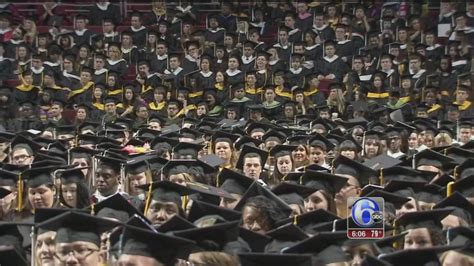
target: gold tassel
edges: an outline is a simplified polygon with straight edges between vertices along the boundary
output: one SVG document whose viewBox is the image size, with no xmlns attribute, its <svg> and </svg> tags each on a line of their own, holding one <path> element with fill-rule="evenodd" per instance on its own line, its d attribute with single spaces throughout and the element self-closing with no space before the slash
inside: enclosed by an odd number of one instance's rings
<svg viewBox="0 0 474 266">
<path fill-rule="evenodd" d="M 458 174 L 458 165 L 456 165 L 453 170 L 453 176 L 455 180 L 457 180 Z"/>
<path fill-rule="evenodd" d="M 97 204 L 93 203 L 91 206 L 91 215 L 95 215 L 96 214 L 95 211 L 95 205 Z"/>
<path fill-rule="evenodd" d="M 447 193 L 447 197 L 451 196 L 453 192 L 453 186 L 454 182 L 452 181 L 447 184 L 447 188 L 446 193 Z"/>
<path fill-rule="evenodd" d="M 297 218 L 298 220 L 298 215 L 294 215 L 296 216 L 293 216 L 293 224 L 296 225 L 298 224 Z"/>
<path fill-rule="evenodd" d="M 145 206 L 144 214 L 146 215 L 146 213 L 147 213 L 150 206 L 151 200 L 152 187 L 152 183 L 150 183 L 149 186 L 147 193 L 147 196 Z"/>
<path fill-rule="evenodd" d="M 381 168 L 380 171 L 380 185 L 383 186 L 384 185 L 384 181 L 383 168 Z"/>
<path fill-rule="evenodd" d="M 18 200 L 17 209 L 20 213 L 22 211 L 23 207 L 23 189 L 24 191 L 23 184 L 22 176 L 20 173 L 18 180 L 18 185 L 17 183 L 18 189 Z"/>
</svg>

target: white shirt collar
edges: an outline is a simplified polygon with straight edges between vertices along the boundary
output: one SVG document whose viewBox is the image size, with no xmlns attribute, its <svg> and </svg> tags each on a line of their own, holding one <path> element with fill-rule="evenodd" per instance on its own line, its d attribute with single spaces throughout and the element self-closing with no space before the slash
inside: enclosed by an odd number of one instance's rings
<svg viewBox="0 0 474 266">
<path fill-rule="evenodd" d="M 109 38 L 112 37 L 118 36 L 118 32 L 113 32 L 111 33 L 104 33 L 104 36 Z"/>
<path fill-rule="evenodd" d="M 226 72 L 227 75 L 230 76 L 234 76 L 240 73 L 241 73 L 241 71 L 237 69 L 238 70 L 232 71 L 229 69 L 227 69 Z"/>
<path fill-rule="evenodd" d="M 100 75 L 104 73 L 107 73 L 108 70 L 104 68 L 103 68 L 99 70 L 95 70 L 94 74 L 96 75 Z"/>
<path fill-rule="evenodd" d="M 110 65 L 114 65 L 122 61 L 126 61 L 122 58 L 121 59 L 114 61 L 110 59 L 107 59 L 108 64 Z"/>
<path fill-rule="evenodd" d="M 255 58 L 253 55 L 247 58 L 246 56 L 243 56 L 241 57 L 243 64 L 248 64 L 255 60 Z"/>
<path fill-rule="evenodd" d="M 100 10 L 105 11 L 107 10 L 109 5 L 110 5 L 110 2 L 106 2 L 102 4 L 98 3 L 96 3 L 96 5 Z"/>
<path fill-rule="evenodd" d="M 36 74 L 41 74 L 43 72 L 44 68 L 42 65 L 40 69 L 31 68 L 31 71 Z"/>
<path fill-rule="evenodd" d="M 292 68 L 290 68 L 290 72 L 294 74 L 300 74 L 303 69 L 304 68 L 299 67 L 301 68 L 296 69 L 296 70 Z"/>
<path fill-rule="evenodd" d="M 88 29 L 84 29 L 80 31 L 79 30 L 75 30 L 76 35 L 81 36 L 85 35 L 84 34 L 87 30 Z"/>
<path fill-rule="evenodd" d="M 13 44 L 19 44 L 25 42 L 22 40 L 15 40 L 11 39 L 10 42 Z"/>
<path fill-rule="evenodd" d="M 320 31 L 324 30 L 327 26 L 325 23 L 322 27 L 318 27 L 314 25 L 313 26 L 316 30 Z"/>
<path fill-rule="evenodd" d="M 213 73 L 212 71 L 209 71 L 206 73 L 202 71 L 200 71 L 200 74 L 205 77 L 207 78 L 211 76 Z"/>
<path fill-rule="evenodd" d="M 63 75 L 64 77 L 73 78 L 79 80 L 80 80 L 80 77 L 77 76 L 69 73 L 65 70 L 63 70 Z"/>
<path fill-rule="evenodd" d="M 337 59 L 340 58 L 336 55 L 335 55 L 331 58 L 330 58 L 326 56 L 323 57 L 324 60 L 330 63 L 331 63 Z"/>
<path fill-rule="evenodd" d="M 147 29 L 142 25 L 140 28 L 136 29 L 131 26 L 130 29 L 134 32 L 138 32 L 142 30 Z"/>
<path fill-rule="evenodd" d="M 165 54 L 161 56 L 157 54 L 157 59 L 160 60 L 164 60 L 168 58 L 168 56 L 169 55 Z"/>
</svg>

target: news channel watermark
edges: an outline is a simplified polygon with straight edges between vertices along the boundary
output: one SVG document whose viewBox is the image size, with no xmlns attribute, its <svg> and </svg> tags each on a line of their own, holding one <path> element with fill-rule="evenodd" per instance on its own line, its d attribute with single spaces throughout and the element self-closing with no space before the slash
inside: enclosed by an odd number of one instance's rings
<svg viewBox="0 0 474 266">
<path fill-rule="evenodd" d="M 350 197 L 347 203 L 350 211 L 350 215 L 347 220 L 347 237 L 351 239 L 383 239 L 385 234 L 384 211 L 384 199 L 381 197 Z"/>
</svg>

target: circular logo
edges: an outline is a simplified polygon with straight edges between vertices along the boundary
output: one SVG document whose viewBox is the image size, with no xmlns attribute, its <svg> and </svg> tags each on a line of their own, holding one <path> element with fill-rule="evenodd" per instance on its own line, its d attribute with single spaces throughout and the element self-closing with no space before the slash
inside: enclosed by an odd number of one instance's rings
<svg viewBox="0 0 474 266">
<path fill-rule="evenodd" d="M 351 212 L 351 216 L 356 225 L 362 227 L 369 227 L 383 219 L 383 215 L 378 205 L 374 200 L 367 198 L 361 198 L 356 201 L 353 205 Z"/>
</svg>

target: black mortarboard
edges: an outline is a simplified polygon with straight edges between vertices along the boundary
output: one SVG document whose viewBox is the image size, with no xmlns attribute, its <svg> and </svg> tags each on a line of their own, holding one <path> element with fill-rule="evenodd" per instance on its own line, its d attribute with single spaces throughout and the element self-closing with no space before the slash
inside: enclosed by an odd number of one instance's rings
<svg viewBox="0 0 474 266">
<path fill-rule="evenodd" d="M 43 185 L 49 184 L 53 184 L 53 180 L 52 173 L 54 171 L 59 167 L 56 166 L 48 166 L 50 167 L 32 168 L 31 168 L 27 170 L 22 173 L 22 177 L 27 180 L 27 183 L 28 187 L 37 187 Z"/>
<path fill-rule="evenodd" d="M 411 212 L 405 213 L 394 221 L 397 226 L 402 226 L 404 231 L 405 230 L 420 228 L 427 228 L 431 229 L 436 228 L 442 229 L 441 220 L 451 213 L 453 209 L 449 209 L 443 208 L 445 209 L 440 209 L 425 211 Z"/>
<path fill-rule="evenodd" d="M 387 262 L 391 265 L 441 265 L 438 253 L 441 253 L 450 249 L 450 247 L 442 246 L 440 247 L 423 248 L 413 249 L 409 249 L 397 251 L 393 252 L 394 253 L 382 254 L 379 258 L 382 260 Z"/>
<path fill-rule="evenodd" d="M 436 209 L 449 207 L 454 209 L 451 214 L 459 217 L 464 219 L 470 225 L 474 216 L 474 205 L 467 200 L 463 195 L 458 192 L 454 192 L 453 194 L 439 202 L 432 208 Z"/>
<path fill-rule="evenodd" d="M 20 173 L 11 171 L 4 169 L 5 166 L 4 165 L 1 169 L 0 167 L 0 186 L 16 186 L 19 176 Z"/>
<path fill-rule="evenodd" d="M 8 246 L 6 247 L 1 249 L 0 252 L 0 264 L 3 265 L 10 265 L 25 266 L 29 265 L 29 264 L 24 256 L 20 250 L 20 249 L 13 246 Z"/>
<path fill-rule="evenodd" d="M 146 220 L 146 218 L 142 215 L 140 211 L 135 208 L 132 204 L 119 193 L 115 194 L 101 201 L 94 205 L 94 211 L 97 216 L 103 218 L 113 219 L 124 223 L 128 221 L 132 216 L 137 215 Z"/>
<path fill-rule="evenodd" d="M 0 225 L 0 242 L 4 245 L 9 245 L 13 246 L 17 248 L 22 248 L 23 236 L 20 228 L 18 227 L 23 224 L 21 224 L 10 222 L 1 222 Z M 7 265 L 11 265 L 9 264 L 4 264 Z"/>
<path fill-rule="evenodd" d="M 286 204 L 296 204 L 304 207 L 304 199 L 313 193 L 317 191 L 317 189 L 312 187 L 308 186 L 299 185 L 287 182 L 282 182 L 273 188 L 271 191 L 283 200 Z"/>
<path fill-rule="evenodd" d="M 469 158 L 462 163 L 458 165 L 455 169 L 455 170 L 454 174 L 457 179 L 463 179 L 469 177 L 474 176 L 474 160 L 473 158 Z"/>
<path fill-rule="evenodd" d="M 273 253 L 275 254 L 263 253 L 239 253 L 238 256 L 240 261 L 240 265 L 245 266 L 263 266 L 284 265 L 305 266 L 309 266 L 313 265 L 312 259 L 311 255 L 289 254 L 281 254 Z"/>
<path fill-rule="evenodd" d="M 230 193 L 234 194 L 243 195 L 251 185 L 254 180 L 239 173 L 226 168 L 223 168 L 219 174 L 217 178 L 217 185 L 222 189 Z"/>
<path fill-rule="evenodd" d="M 2 187 L 0 187 L 0 199 L 2 199 L 10 194 L 11 194 L 12 191 L 9 190 Z"/>
<path fill-rule="evenodd" d="M 301 184 L 305 186 L 310 187 L 317 190 L 323 190 L 333 196 L 346 184 L 348 179 L 343 177 L 322 172 L 313 171 L 308 169 L 301 177 Z"/>
<path fill-rule="evenodd" d="M 250 134 L 251 136 L 252 132 L 262 132 L 264 133 L 271 128 L 271 125 L 263 123 L 255 122 L 251 122 L 246 128 L 245 130 L 249 136 Z"/>
<path fill-rule="evenodd" d="M 199 151 L 203 149 L 204 145 L 197 144 L 186 142 L 179 142 L 173 149 L 173 159 L 182 159 L 182 157 L 186 157 L 183 159 L 197 159 Z"/>
<path fill-rule="evenodd" d="M 431 180 L 437 173 L 432 173 L 416 170 L 410 167 L 395 166 L 393 167 L 383 168 L 379 176 L 381 179 L 381 184 L 385 184 L 393 180 L 407 181 L 422 182 L 427 182 Z"/>
<path fill-rule="evenodd" d="M 466 160 L 469 158 L 474 158 L 474 152 L 466 149 L 459 148 L 459 147 L 452 146 L 445 149 L 444 154 L 449 157 L 450 157 L 455 160 L 457 164 L 461 164 Z"/>
<path fill-rule="evenodd" d="M 384 206 L 384 210 L 389 212 L 395 215 L 397 209 L 400 209 L 403 205 L 404 204 L 410 200 L 409 198 L 405 197 L 403 197 L 394 193 L 383 191 L 385 190 L 374 190 L 366 195 L 366 197 L 382 197 L 384 200 L 385 205 Z"/>
<path fill-rule="evenodd" d="M 139 186 L 139 188 L 148 191 L 152 193 L 147 195 L 147 201 L 152 199 L 154 200 L 166 202 L 172 202 L 176 203 L 178 207 L 182 207 L 182 201 L 181 196 L 188 195 L 194 193 L 191 189 L 169 181 L 161 181 Z M 151 185 L 151 190 L 149 189 Z"/>
<path fill-rule="evenodd" d="M 466 244 L 473 243 L 474 241 L 474 229 L 464 226 L 460 226 L 453 228 L 449 228 L 446 233 L 447 237 L 447 245 L 452 246 L 466 246 Z"/>
<path fill-rule="evenodd" d="M 348 158 L 344 156 L 340 155 L 333 162 L 333 166 L 335 170 L 334 172 L 335 174 L 348 175 L 352 176 L 358 179 L 360 184 L 360 188 L 370 183 L 374 176 L 376 176 L 375 171 L 370 168 L 362 164 Z"/>
<path fill-rule="evenodd" d="M 228 242 L 236 241 L 239 235 L 239 221 L 234 221 L 230 222 L 226 222 L 220 223 L 210 226 L 198 228 L 193 228 L 175 232 L 173 232 L 173 235 L 196 241 L 196 246 L 193 250 L 193 252 L 202 251 L 219 251 L 224 250 L 225 246 Z"/>
<path fill-rule="evenodd" d="M 266 162 L 268 157 L 268 153 L 265 151 L 249 145 L 244 145 L 241 152 L 239 156 L 239 158 L 236 164 L 236 168 L 239 169 L 243 169 L 244 163 L 244 159 L 245 155 L 252 153 L 254 153 L 260 155 L 262 167 Z"/>
<path fill-rule="evenodd" d="M 235 150 L 240 151 L 244 144 L 245 145 L 250 145 L 255 147 L 259 147 L 262 142 L 262 141 L 258 139 L 252 138 L 246 135 L 239 137 L 234 143 Z M 263 140 L 263 137 L 262 138 Z"/>
<path fill-rule="evenodd" d="M 308 144 L 313 147 L 319 147 L 324 150 L 327 151 L 334 149 L 335 145 L 332 143 L 326 138 L 320 134 L 318 134 L 316 133 L 313 137 L 308 140 Z"/>
<path fill-rule="evenodd" d="M 18 135 L 14 138 L 13 138 L 10 144 L 13 149 L 18 145 L 25 145 L 31 148 L 33 152 L 37 151 L 37 150 L 41 149 L 41 145 L 40 145 L 33 141 L 21 135 Z"/>
<path fill-rule="evenodd" d="M 156 259 L 160 263 L 167 265 L 173 265 L 178 257 L 186 257 L 194 243 L 189 240 L 167 234 L 160 233 L 133 226 L 125 226 L 122 237 L 123 241 L 122 254 L 142 256 Z"/>
<path fill-rule="evenodd" d="M 289 216 L 292 212 L 292 210 L 285 202 L 272 192 L 255 181 L 248 189 L 234 209 L 239 211 L 243 208 L 246 203 L 248 199 L 257 196 L 263 196 L 270 201 L 274 202 L 278 209 L 281 213 L 282 217 L 280 218 L 282 219 Z"/>
<path fill-rule="evenodd" d="M 101 233 L 118 225 L 120 223 L 106 219 L 99 218 L 91 215 L 75 211 L 69 211 L 65 213 L 48 220 L 37 225 L 38 228 L 47 230 L 56 231 L 56 243 L 71 243 L 79 241 L 83 241 L 93 243 L 100 247 L 101 239 Z"/>
<path fill-rule="evenodd" d="M 290 155 L 291 157 L 291 153 L 298 147 L 293 145 L 288 145 L 280 144 L 282 145 L 277 145 L 272 148 L 269 153 L 269 155 L 274 157 L 276 158 L 281 157 L 286 155 Z"/>
<path fill-rule="evenodd" d="M 156 229 L 158 232 L 165 233 L 179 230 L 183 230 L 192 228 L 196 227 L 186 219 L 178 215 L 173 215 L 169 220 L 162 224 L 157 228 Z"/>
<path fill-rule="evenodd" d="M 238 135 L 237 135 L 222 131 L 217 131 L 212 135 L 211 140 L 214 146 L 217 142 L 226 142 L 232 145 L 233 147 L 233 143 L 238 139 Z"/>
<path fill-rule="evenodd" d="M 414 155 L 415 164 L 417 167 L 423 165 L 427 165 L 434 166 L 440 169 L 444 169 L 449 164 L 453 163 L 453 159 L 450 158 L 440 153 L 434 151 L 430 149 L 426 149 Z"/>
<path fill-rule="evenodd" d="M 296 135 L 287 138 L 287 143 L 289 143 L 291 145 L 306 145 L 308 140 L 310 136 L 304 135 Z"/>
<path fill-rule="evenodd" d="M 73 168 L 69 169 L 59 170 L 56 174 L 60 179 L 61 177 L 61 183 L 64 184 L 76 183 L 85 181 L 85 177 L 82 171 L 82 168 Z"/>
<path fill-rule="evenodd" d="M 262 136 L 262 140 L 265 142 L 271 140 L 276 140 L 280 142 L 281 143 L 285 140 L 287 136 L 282 132 L 279 130 L 274 129 L 270 129 Z"/>
<path fill-rule="evenodd" d="M 232 221 L 239 220 L 241 216 L 241 213 L 237 211 L 225 208 L 220 207 L 212 204 L 197 200 L 195 200 L 192 205 L 187 218 L 191 222 L 195 222 L 205 216 L 217 216 L 221 217 L 226 221 Z"/>
<path fill-rule="evenodd" d="M 106 156 L 96 156 L 95 158 L 99 160 L 99 165 L 105 165 L 113 169 L 114 169 L 115 172 L 120 172 L 121 166 L 121 165 L 126 162 L 124 160 Z"/>
<path fill-rule="evenodd" d="M 336 215 L 323 209 L 317 209 L 317 210 L 309 212 L 299 215 L 295 217 L 291 217 L 284 220 L 277 222 L 280 224 L 286 224 L 291 222 L 298 226 L 306 232 L 310 233 L 314 233 L 311 229 L 321 224 L 330 222 L 331 224 L 335 220 L 341 219 Z"/>
</svg>

